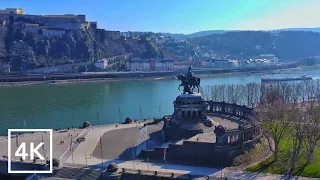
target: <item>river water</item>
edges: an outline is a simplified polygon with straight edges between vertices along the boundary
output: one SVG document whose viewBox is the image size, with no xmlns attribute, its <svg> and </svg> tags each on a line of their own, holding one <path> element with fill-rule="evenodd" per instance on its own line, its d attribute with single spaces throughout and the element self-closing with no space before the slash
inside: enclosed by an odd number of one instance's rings
<svg viewBox="0 0 320 180">
<path fill-rule="evenodd" d="M 178 91 L 179 80 L 174 79 L 169 79 L 165 80 L 122 81 L 85 83 L 71 84 L 59 84 L 12 87 L 0 87 L 0 135 L 6 134 L 8 128 L 65 128 L 73 126 L 76 127 L 80 126 L 84 121 L 88 121 L 95 125 L 111 123 L 123 122 L 125 118 L 129 116 L 135 119 L 159 117 L 173 112 L 173 101 L 175 97 L 182 93 Z M 202 88 L 208 85 L 227 84 L 244 84 L 254 82 L 259 84 L 262 77 L 292 77 L 306 74 L 316 78 L 320 78 L 320 69 L 313 69 L 311 70 L 302 70 L 291 72 L 285 72 L 277 74 L 255 75 L 246 75 L 225 77 L 213 78 L 201 78 L 201 84 Z"/>
</svg>

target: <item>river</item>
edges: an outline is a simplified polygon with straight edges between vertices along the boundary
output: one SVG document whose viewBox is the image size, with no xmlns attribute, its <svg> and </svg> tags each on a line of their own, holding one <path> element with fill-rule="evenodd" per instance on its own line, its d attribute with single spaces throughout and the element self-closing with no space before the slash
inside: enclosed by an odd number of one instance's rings
<svg viewBox="0 0 320 180">
<path fill-rule="evenodd" d="M 164 80 L 122 81 L 81 83 L 73 84 L 46 84 L 30 86 L 8 87 L 0 87 L 0 135 L 6 134 L 8 128 L 56 128 L 79 127 L 84 121 L 88 121 L 95 125 L 123 122 L 125 118 L 129 116 L 135 119 L 159 117 L 173 112 L 173 101 L 181 92 L 178 91 L 179 80 L 174 79 L 168 79 Z M 257 75 L 247 75 L 212 78 L 201 78 L 201 87 L 209 85 L 224 84 L 244 84 L 254 82 L 259 84 L 262 77 L 288 77 L 299 76 L 305 74 L 316 78 L 320 77 L 320 69 L 314 69 L 310 70 L 302 70 L 290 72 L 285 72 L 277 74 Z M 141 108 L 141 116 L 140 113 L 140 106 Z"/>
</svg>

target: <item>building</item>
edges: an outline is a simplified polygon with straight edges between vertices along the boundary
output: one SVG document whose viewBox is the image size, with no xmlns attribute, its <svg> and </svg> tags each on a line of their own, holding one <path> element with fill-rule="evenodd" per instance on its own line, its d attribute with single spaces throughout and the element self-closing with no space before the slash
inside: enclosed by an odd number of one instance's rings
<svg viewBox="0 0 320 180">
<path fill-rule="evenodd" d="M 169 71 L 174 70 L 174 61 L 172 60 L 154 60 L 156 59 L 149 60 L 133 59 L 131 60 L 126 62 L 126 69 L 130 71 Z"/>
<path fill-rule="evenodd" d="M 153 70 L 160 70 L 164 69 L 164 63 L 160 61 L 156 61 L 155 64 L 155 69 Z"/>
<path fill-rule="evenodd" d="M 127 70 L 134 71 L 150 71 L 150 61 L 146 60 L 137 59 L 133 59 L 131 60 L 126 62 L 126 66 Z"/>
<path fill-rule="evenodd" d="M 5 25 L 6 24 L 6 20 L 2 18 L 0 18 L 0 27 Z"/>
<path fill-rule="evenodd" d="M 7 8 L 4 10 L 0 10 L 0 14 L 24 14 L 24 10 L 20 8 Z"/>
<path fill-rule="evenodd" d="M 90 27 L 94 29 L 97 29 L 98 27 L 98 23 L 96 22 L 88 22 L 90 23 Z"/>
<path fill-rule="evenodd" d="M 116 40 L 120 39 L 120 31 L 105 31 L 106 35 L 108 39 Z"/>
<path fill-rule="evenodd" d="M 0 66 L 0 73 L 9 73 L 11 68 L 12 67 L 8 64 L 6 65 Z"/>
<path fill-rule="evenodd" d="M 94 22 L 86 21 L 86 16 L 81 14 L 79 15 L 74 14 L 54 15 L 34 15 L 24 14 L 23 10 L 19 8 L 8 8 L 5 10 L 0 10 L 0 16 L 6 20 L 8 24 L 14 24 L 15 21 L 28 22 L 28 23 L 41 24 L 39 28 L 48 28 L 50 29 L 55 28 L 59 28 L 67 30 L 75 30 L 80 29 L 85 30 L 89 28 L 90 27 L 96 29 L 98 25 L 97 26 L 97 22 Z"/>
<path fill-rule="evenodd" d="M 42 35 L 50 37 L 63 37 L 61 36 L 65 35 L 66 31 L 62 29 L 42 29 Z"/>
<path fill-rule="evenodd" d="M 163 64 L 163 69 L 166 70 L 173 70 L 174 68 L 174 60 L 162 60 Z"/>
<path fill-rule="evenodd" d="M 24 26 L 26 33 L 34 33 L 34 34 L 38 33 L 38 32 L 40 28 L 39 29 L 39 24 L 37 24 L 25 23 Z"/>
<path fill-rule="evenodd" d="M 211 65 L 213 68 L 224 69 L 231 68 L 231 64 L 233 64 L 228 60 L 215 59 L 211 61 Z"/>
<path fill-rule="evenodd" d="M 210 57 L 210 54 L 206 52 L 201 56 L 208 58 Z"/>
<path fill-rule="evenodd" d="M 99 68 L 100 69 L 106 69 L 108 65 L 108 60 L 106 59 L 100 59 L 99 61 L 98 59 L 96 63 L 95 61 L 95 67 Z"/>
</svg>

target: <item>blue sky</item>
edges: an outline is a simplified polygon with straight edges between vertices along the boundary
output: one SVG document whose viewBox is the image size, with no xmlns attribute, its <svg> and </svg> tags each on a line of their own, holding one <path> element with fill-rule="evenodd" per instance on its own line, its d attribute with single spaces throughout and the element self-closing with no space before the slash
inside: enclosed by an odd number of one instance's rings
<svg viewBox="0 0 320 180">
<path fill-rule="evenodd" d="M 296 27 L 320 27 L 320 0 L 44 0 L 1 0 L 0 5 L 0 10 L 9 7 L 19 7 L 25 10 L 26 14 L 83 14 L 87 15 L 87 20 L 92 21 L 97 21 L 99 28 L 104 28 L 109 30 L 132 31 L 149 31 L 160 32 L 183 33 L 190 33 L 207 30 L 217 30 L 226 29 L 233 30 L 237 29 L 258 30 L 274 29 Z"/>
</svg>

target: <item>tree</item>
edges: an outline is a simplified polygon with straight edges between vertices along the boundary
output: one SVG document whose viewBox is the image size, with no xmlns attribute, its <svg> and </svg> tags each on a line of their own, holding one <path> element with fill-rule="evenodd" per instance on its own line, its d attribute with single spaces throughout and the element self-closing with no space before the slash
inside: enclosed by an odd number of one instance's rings
<svg viewBox="0 0 320 180">
<path fill-rule="evenodd" d="M 285 131 L 289 126 L 290 122 L 290 113 L 288 113 L 288 110 L 287 105 L 284 101 L 280 100 L 276 100 L 276 101 L 266 104 L 261 104 L 256 108 L 257 114 L 258 119 L 261 121 L 265 131 L 269 137 L 271 137 L 274 142 L 274 162 L 278 161 L 279 144 L 281 139 L 282 139 Z"/>
<path fill-rule="evenodd" d="M 320 111 L 319 107 L 315 106 L 315 105 L 314 101 L 310 101 L 309 103 L 310 104 L 306 106 L 305 115 L 305 121 L 304 121 L 307 127 L 306 130 L 306 138 L 304 139 L 304 143 L 307 150 L 306 159 L 306 165 L 310 164 L 310 163 L 312 159 L 315 148 L 317 144 L 320 140 Z"/>
<path fill-rule="evenodd" d="M 289 131 L 287 131 L 290 138 L 289 148 L 286 150 L 289 151 L 291 162 L 290 160 L 290 165 L 287 172 L 290 177 L 294 171 L 296 167 L 296 164 L 298 160 L 301 155 L 301 151 L 303 143 L 304 138 L 306 134 L 306 128 L 309 126 L 305 123 L 304 110 L 301 109 L 303 108 L 299 108 L 300 104 L 294 103 L 289 104 L 287 103 L 289 107 L 287 112 L 286 113 L 286 114 L 291 121 L 290 122 L 290 126 L 288 127 Z"/>
</svg>

